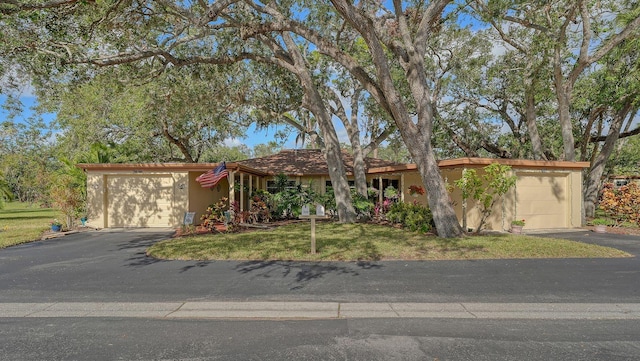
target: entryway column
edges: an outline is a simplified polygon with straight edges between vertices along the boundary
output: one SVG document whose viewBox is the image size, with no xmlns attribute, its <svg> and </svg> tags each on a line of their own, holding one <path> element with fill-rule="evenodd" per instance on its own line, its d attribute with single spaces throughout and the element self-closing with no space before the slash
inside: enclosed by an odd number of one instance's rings
<svg viewBox="0 0 640 361">
<path fill-rule="evenodd" d="M 240 199 L 239 203 L 240 211 L 242 212 L 244 209 L 244 180 L 243 173 L 240 172 L 239 174 L 240 180 L 240 193 L 239 197 Z"/>
<path fill-rule="evenodd" d="M 229 188 L 229 205 L 233 204 L 235 200 L 235 173 L 234 171 L 230 171 L 228 176 Z"/>
</svg>

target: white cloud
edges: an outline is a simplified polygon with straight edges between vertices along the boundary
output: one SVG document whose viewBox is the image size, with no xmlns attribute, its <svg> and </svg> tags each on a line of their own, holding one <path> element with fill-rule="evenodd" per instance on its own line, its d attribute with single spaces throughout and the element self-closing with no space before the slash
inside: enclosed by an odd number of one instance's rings
<svg viewBox="0 0 640 361">
<path fill-rule="evenodd" d="M 242 139 L 236 138 L 226 138 L 223 142 L 224 145 L 228 147 L 234 147 L 242 145 L 245 143 Z"/>
</svg>

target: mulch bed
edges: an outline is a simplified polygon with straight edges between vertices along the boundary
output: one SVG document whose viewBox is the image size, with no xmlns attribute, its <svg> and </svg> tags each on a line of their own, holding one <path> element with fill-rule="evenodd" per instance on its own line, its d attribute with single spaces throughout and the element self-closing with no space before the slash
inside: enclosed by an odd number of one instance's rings
<svg viewBox="0 0 640 361">
<path fill-rule="evenodd" d="M 607 233 L 625 235 L 631 235 L 640 236 L 640 228 L 620 227 L 607 227 Z M 592 226 L 587 226 L 589 227 L 585 227 L 585 228 L 593 231 L 594 227 Z"/>
<path fill-rule="evenodd" d="M 232 233 L 242 233 L 258 231 L 263 230 L 270 230 L 274 229 L 278 227 L 296 223 L 305 222 L 304 220 L 292 219 L 288 220 L 284 220 L 268 222 L 264 223 L 260 223 L 256 226 L 249 224 L 243 225 L 241 224 L 238 230 Z M 183 234 L 182 227 L 177 228 L 173 236 L 174 238 L 177 237 L 192 235 L 224 233 L 219 231 L 213 231 L 213 232 L 206 228 L 201 226 L 196 226 L 195 231 L 190 233 Z"/>
</svg>

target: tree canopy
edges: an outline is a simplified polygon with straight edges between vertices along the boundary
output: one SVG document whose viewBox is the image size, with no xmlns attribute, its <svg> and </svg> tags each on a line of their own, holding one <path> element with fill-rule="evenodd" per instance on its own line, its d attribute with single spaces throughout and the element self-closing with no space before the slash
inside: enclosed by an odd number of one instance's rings
<svg viewBox="0 0 640 361">
<path fill-rule="evenodd" d="M 422 177 L 440 236 L 455 237 L 462 234 L 436 163 L 438 158 L 463 155 L 542 159 L 592 159 L 594 178 L 599 178 L 597 164 L 605 164 L 618 138 L 637 132 L 637 45 L 640 22 L 640 6 L 633 0 L 595 2 L 559 0 L 540 3 L 503 0 L 385 2 L 333 0 L 326 2 L 229 0 L 188 2 L 167 0 L 119 1 L 1 1 L 0 69 L 6 94 L 28 80 L 49 109 L 56 110 L 64 133 L 60 144 L 79 144 L 89 153 L 96 142 L 121 153 L 162 160 L 198 161 L 207 158 L 205 150 L 226 137 L 242 134 L 247 124 L 285 123 L 324 148 L 341 220 L 352 221 L 354 214 L 340 152 L 340 142 L 333 120 L 342 118 L 357 155 L 367 136 L 376 149 L 376 138 L 397 133 Z"/>
</svg>

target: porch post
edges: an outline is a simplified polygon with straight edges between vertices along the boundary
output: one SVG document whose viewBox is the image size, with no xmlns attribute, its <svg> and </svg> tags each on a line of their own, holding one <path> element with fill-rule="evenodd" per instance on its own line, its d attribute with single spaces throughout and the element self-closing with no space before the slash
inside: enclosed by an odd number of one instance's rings
<svg viewBox="0 0 640 361">
<path fill-rule="evenodd" d="M 383 200 L 383 189 L 382 180 L 382 176 L 378 176 L 379 186 L 379 203 L 382 204 Z"/>
<path fill-rule="evenodd" d="M 253 177 L 250 173 L 248 176 L 249 180 L 249 191 L 248 196 L 251 196 L 253 189 Z"/>
<path fill-rule="evenodd" d="M 240 211 L 242 212 L 244 209 L 244 180 L 243 173 L 239 172 L 240 182 L 240 188 L 239 203 Z"/>
<path fill-rule="evenodd" d="M 405 187 L 404 182 L 404 173 L 401 173 L 400 178 L 400 187 L 399 185 L 400 191 L 400 196 L 401 202 L 405 203 L 405 195 L 404 191 Z"/>
<path fill-rule="evenodd" d="M 235 175 L 235 171 L 230 171 L 228 177 L 227 176 L 229 183 L 229 205 L 233 204 L 235 200 Z"/>
</svg>

